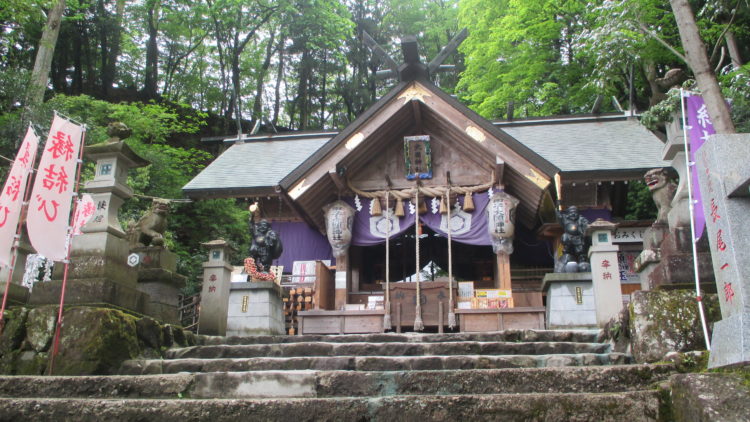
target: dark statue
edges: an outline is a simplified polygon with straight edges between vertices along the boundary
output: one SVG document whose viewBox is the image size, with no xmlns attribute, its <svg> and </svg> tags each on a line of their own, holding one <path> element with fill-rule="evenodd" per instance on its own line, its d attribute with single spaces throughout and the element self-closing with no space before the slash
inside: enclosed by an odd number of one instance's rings
<svg viewBox="0 0 750 422">
<path fill-rule="evenodd" d="M 249 229 L 252 242 L 249 252 L 249 256 L 254 259 L 257 268 L 259 272 L 269 272 L 272 261 L 280 256 L 283 250 L 282 242 L 277 233 L 271 229 L 270 223 L 264 219 L 257 223 L 254 223 L 253 215 L 251 212 L 249 223 Z"/>
<path fill-rule="evenodd" d="M 590 271 L 590 264 L 588 264 L 586 230 L 589 224 L 588 220 L 579 214 L 577 207 L 571 206 L 565 211 L 556 210 L 557 219 L 563 230 L 562 240 L 563 249 L 563 253 L 560 259 L 560 263 L 561 267 L 559 272 L 586 272 Z"/>
</svg>

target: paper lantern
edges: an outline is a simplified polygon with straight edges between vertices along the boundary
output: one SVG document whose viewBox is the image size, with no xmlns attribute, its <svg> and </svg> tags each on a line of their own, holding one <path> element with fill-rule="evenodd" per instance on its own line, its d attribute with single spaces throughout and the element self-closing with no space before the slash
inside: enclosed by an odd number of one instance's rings
<svg viewBox="0 0 750 422">
<path fill-rule="evenodd" d="M 338 258 L 346 254 L 351 243 L 352 235 L 352 230 L 355 210 L 345 202 L 338 200 L 324 207 L 327 237 L 332 248 L 334 256 Z"/>
<path fill-rule="evenodd" d="M 512 254 L 513 250 L 513 245 L 512 245 L 515 228 L 515 218 L 516 210 L 519 200 L 501 190 L 495 193 L 487 206 L 488 228 L 491 238 L 493 246 L 493 251 L 497 254 L 501 253 Z"/>
</svg>

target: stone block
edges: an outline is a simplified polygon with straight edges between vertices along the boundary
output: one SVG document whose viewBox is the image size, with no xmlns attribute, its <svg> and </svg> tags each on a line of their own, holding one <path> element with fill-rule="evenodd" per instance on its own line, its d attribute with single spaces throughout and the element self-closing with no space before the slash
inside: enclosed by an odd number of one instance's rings
<svg viewBox="0 0 750 422">
<path fill-rule="evenodd" d="M 114 282 L 104 278 L 93 278 L 91 279 L 82 279 L 68 280 L 65 296 L 65 304 L 108 304 L 134 311 L 140 313 L 145 313 L 145 307 L 149 300 L 148 295 L 129 286 Z M 62 284 L 61 280 L 45 283 L 38 283 L 34 288 L 29 300 L 31 305 L 59 304 Z"/>
<path fill-rule="evenodd" d="M 83 279 L 104 278 L 119 284 L 135 288 L 137 280 L 137 270 L 126 263 L 129 252 L 129 247 L 127 241 L 106 232 L 98 232 L 96 233 L 87 233 L 73 238 L 71 254 L 71 260 L 68 270 L 68 280 Z M 53 280 L 59 280 L 63 278 L 64 265 L 56 265 L 53 272 Z"/>
<path fill-rule="evenodd" d="M 283 311 L 281 298 L 282 292 L 280 286 L 272 282 L 251 282 L 249 283 L 232 283 L 228 302 L 229 304 L 227 318 L 227 336 L 265 335 L 284 334 L 284 329 Z"/>
<path fill-rule="evenodd" d="M 548 329 L 569 328 L 590 328 L 596 326 L 596 307 L 590 273 L 551 273 L 544 276 L 543 289 L 547 290 L 547 303 L 546 316 Z M 581 304 L 578 303 L 577 288 L 581 289 Z"/>
<path fill-rule="evenodd" d="M 630 337 L 632 341 L 632 356 L 638 362 L 654 362 L 662 360 L 670 352 L 686 352 L 698 350 L 705 350 L 706 346 L 694 291 L 686 290 L 672 290 L 670 291 L 637 291 L 632 294 L 630 306 Z M 704 295 L 703 300 L 706 317 L 710 327 L 710 323 L 719 319 L 717 299 L 715 295 Z"/>
</svg>

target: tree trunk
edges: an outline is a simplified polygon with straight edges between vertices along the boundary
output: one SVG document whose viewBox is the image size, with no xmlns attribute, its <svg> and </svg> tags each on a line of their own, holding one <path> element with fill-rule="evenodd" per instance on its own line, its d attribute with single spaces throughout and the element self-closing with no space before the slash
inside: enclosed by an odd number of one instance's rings
<svg viewBox="0 0 750 422">
<path fill-rule="evenodd" d="M 705 47 L 700 37 L 699 31 L 691 8 L 688 0 L 670 0 L 679 31 L 682 44 L 688 64 L 692 70 L 705 103 L 712 122 L 717 133 L 725 134 L 736 132 L 731 116 L 729 108 L 722 94 L 715 74 L 709 62 Z"/>
<path fill-rule="evenodd" d="M 48 20 L 41 37 L 27 94 L 27 106 L 33 106 L 43 103 L 44 95 L 46 89 L 54 52 L 58 37 L 62 18 L 66 4 L 66 0 L 58 0 L 53 6 L 48 15 Z"/>
<path fill-rule="evenodd" d="M 275 47 L 275 31 L 272 31 L 269 38 L 266 48 L 266 53 L 264 61 L 260 69 L 260 71 L 256 80 L 256 91 L 252 113 L 252 118 L 250 126 L 251 128 L 255 127 L 256 122 L 262 118 L 262 97 L 264 84 L 266 75 L 270 66 Z"/>
<path fill-rule="evenodd" d="M 281 94 L 281 85 L 283 81 L 284 69 L 284 47 L 285 37 L 282 36 L 279 41 L 278 47 L 279 57 L 275 89 L 275 96 L 273 110 L 273 114 L 272 123 L 275 127 L 278 122 L 280 110 Z"/>
<path fill-rule="evenodd" d="M 743 64 L 741 54 L 735 34 L 730 30 L 728 30 L 725 35 L 725 39 L 732 64 L 733 70 L 738 70 Z"/>
<path fill-rule="evenodd" d="M 149 37 L 147 43 L 146 60 L 144 84 L 144 96 L 147 100 L 156 98 L 158 89 L 157 87 L 158 79 L 158 46 L 157 42 L 158 32 L 158 27 L 157 23 L 158 15 L 158 0 L 153 0 L 149 2 L 147 21 L 147 29 Z"/>
<path fill-rule="evenodd" d="M 115 16 L 111 17 L 107 16 L 101 27 L 103 30 L 101 35 L 102 61 L 101 79 L 102 83 L 102 94 L 105 99 L 109 99 L 116 73 L 117 60 L 120 52 L 120 44 L 122 25 L 122 19 L 124 12 L 125 0 L 117 0 Z M 103 19 L 106 14 L 103 3 L 100 7 Z"/>
</svg>

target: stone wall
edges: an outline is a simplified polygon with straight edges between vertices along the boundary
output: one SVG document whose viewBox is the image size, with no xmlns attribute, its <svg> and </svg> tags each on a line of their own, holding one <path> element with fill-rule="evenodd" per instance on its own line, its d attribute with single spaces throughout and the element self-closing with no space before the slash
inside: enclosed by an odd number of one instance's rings
<svg viewBox="0 0 750 422">
<path fill-rule="evenodd" d="M 95 375 L 117 373 L 122 361 L 139 357 L 159 358 L 168 347 L 194 345 L 197 337 L 191 332 L 183 331 L 181 327 L 160 324 L 149 317 L 137 317 L 115 309 L 86 307 L 71 307 L 65 309 L 59 353 L 55 360 L 54 375 Z M 34 308 L 11 308 L 5 312 L 6 327 L 0 337 L 0 374 L 17 375 L 37 375 L 46 374 L 53 341 L 57 311 L 57 306 L 42 306 Z"/>
</svg>

